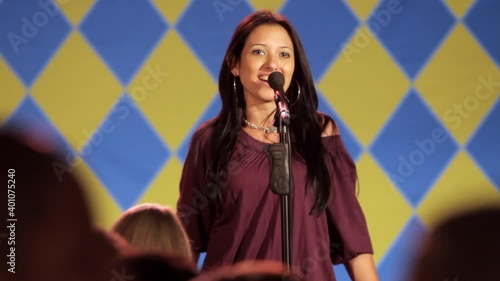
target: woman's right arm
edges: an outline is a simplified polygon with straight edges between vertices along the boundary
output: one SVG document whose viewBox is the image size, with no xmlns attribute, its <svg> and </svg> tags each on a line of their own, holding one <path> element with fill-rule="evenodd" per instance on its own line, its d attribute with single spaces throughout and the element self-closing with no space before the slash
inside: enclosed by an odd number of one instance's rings
<svg viewBox="0 0 500 281">
<path fill-rule="evenodd" d="M 180 183 L 180 192 L 177 204 L 177 214 L 182 223 L 191 242 L 194 261 L 197 262 L 200 253 L 206 251 L 211 227 L 213 219 L 209 204 L 209 198 L 204 192 L 204 185 L 206 172 L 208 161 L 208 145 L 206 145 L 208 139 L 203 139 L 206 134 L 202 134 L 199 129 L 193 136 L 183 168 Z"/>
</svg>

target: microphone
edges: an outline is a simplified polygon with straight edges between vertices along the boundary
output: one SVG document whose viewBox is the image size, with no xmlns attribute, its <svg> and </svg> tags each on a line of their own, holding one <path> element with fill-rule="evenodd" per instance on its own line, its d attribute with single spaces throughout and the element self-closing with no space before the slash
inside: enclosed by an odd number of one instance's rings
<svg viewBox="0 0 500 281">
<path fill-rule="evenodd" d="M 290 114 L 287 103 L 285 98 L 284 89 L 284 75 L 280 72 L 272 72 L 268 78 L 268 82 L 270 86 L 275 92 L 275 100 L 277 108 L 277 114 L 285 125 L 289 125 Z"/>
</svg>

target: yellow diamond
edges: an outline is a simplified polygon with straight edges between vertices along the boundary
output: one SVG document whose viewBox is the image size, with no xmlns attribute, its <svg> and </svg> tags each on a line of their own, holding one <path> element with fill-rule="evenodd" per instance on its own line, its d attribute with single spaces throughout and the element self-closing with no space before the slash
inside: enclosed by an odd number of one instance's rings
<svg viewBox="0 0 500 281">
<path fill-rule="evenodd" d="M 464 15 L 468 10 L 471 6 L 474 1 L 475 0 L 444 0 L 444 1 L 450 8 L 453 12 L 457 18 L 460 18 L 464 16 Z"/>
<path fill-rule="evenodd" d="M 105 117 L 122 91 L 119 83 L 84 40 L 79 33 L 73 32 L 68 39 L 46 68 L 34 86 L 32 92 L 34 97 L 75 150 L 79 151 Z"/>
<path fill-rule="evenodd" d="M 467 31 L 462 24 L 458 24 L 415 82 L 416 87 L 435 112 L 459 142 L 463 144 L 477 127 L 496 99 L 500 92 L 500 72 L 484 51 Z"/>
<path fill-rule="evenodd" d="M 139 203 L 155 203 L 171 207 L 175 212 L 177 202 L 179 195 L 179 187 L 180 179 L 182 171 L 182 164 L 176 157 L 172 157 L 165 167 L 161 170 L 157 177 L 152 183 L 141 198 Z"/>
<path fill-rule="evenodd" d="M 130 86 L 129 93 L 169 146 L 175 150 L 184 139 L 205 109 L 208 103 L 214 96 L 217 90 L 216 86 L 200 63 L 175 31 L 171 30 L 158 46 L 148 61 L 139 71 Z"/>
<path fill-rule="evenodd" d="M 285 2 L 284 0 L 249 0 L 248 2 L 253 6 L 255 10 L 259 10 L 266 9 L 276 11 L 280 10 L 282 6 Z"/>
<path fill-rule="evenodd" d="M 410 84 L 407 78 L 393 61 L 380 44 L 365 27 L 361 27 L 346 46 L 319 84 L 319 88 L 329 102 L 353 131 L 364 146 L 368 145 L 379 130 L 395 107 L 408 90 Z"/>
<path fill-rule="evenodd" d="M 360 184 L 359 195 L 359 200 L 365 214 L 367 221 L 375 253 L 374 258 L 378 263 L 412 215 L 412 209 L 393 184 L 390 178 L 386 176 L 369 154 L 365 153 L 361 157 L 357 164 L 358 174 Z"/>
<path fill-rule="evenodd" d="M 82 19 L 86 14 L 92 6 L 95 0 L 56 0 L 60 8 L 71 22 L 74 25 L 78 25 Z"/>
<path fill-rule="evenodd" d="M 25 94 L 25 89 L 23 85 L 14 73 L 4 61 L 0 55 L 0 78 L 2 82 L 0 84 L 0 94 L 1 98 L 0 107 L 0 127 L 15 110 L 21 101 Z"/>
<path fill-rule="evenodd" d="M 168 20 L 170 24 L 174 24 L 177 20 L 178 18 L 183 12 L 190 2 L 189 0 L 153 0 L 154 4 L 156 5 L 163 16 Z"/>
<path fill-rule="evenodd" d="M 374 8 L 375 8 L 379 1 L 377 0 L 366 0 L 362 1 L 356 0 L 346 0 L 346 1 L 351 7 L 357 15 L 361 20 L 366 20 L 368 16 L 369 16 Z"/>
<path fill-rule="evenodd" d="M 500 193 L 495 187 L 484 175 L 464 151 L 461 151 L 451 163 L 433 188 L 418 207 L 417 212 L 426 226 L 431 227 L 443 219 L 458 212 L 464 211 L 487 204 L 500 204 Z"/>
</svg>

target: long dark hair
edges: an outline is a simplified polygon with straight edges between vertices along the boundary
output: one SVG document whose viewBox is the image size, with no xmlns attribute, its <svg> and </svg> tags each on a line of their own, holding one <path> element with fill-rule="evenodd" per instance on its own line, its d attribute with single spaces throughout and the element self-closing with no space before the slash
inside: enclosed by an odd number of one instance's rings
<svg viewBox="0 0 500 281">
<path fill-rule="evenodd" d="M 293 154 L 305 163 L 307 167 L 307 186 L 315 191 L 315 202 L 310 213 L 320 213 L 325 210 L 330 194 L 330 183 L 331 179 L 324 160 L 324 150 L 321 139 L 321 135 L 327 124 L 331 120 L 328 116 L 318 113 L 318 99 L 310 69 L 304 49 L 296 31 L 285 17 L 267 10 L 262 10 L 254 13 L 245 18 L 237 27 L 233 35 L 224 58 L 219 75 L 219 91 L 222 103 L 221 112 L 207 125 L 213 129 L 213 137 L 210 144 L 211 160 L 206 174 L 212 171 L 212 175 L 223 177 L 227 172 L 228 164 L 240 130 L 243 125 L 243 118 L 246 117 L 243 89 L 240 79 L 232 74 L 231 69 L 239 62 L 241 54 L 248 36 L 256 27 L 265 24 L 278 24 L 285 28 L 293 42 L 295 62 L 295 68 L 289 88 L 286 94 L 290 101 L 291 123 L 290 130 L 293 142 L 292 146 Z M 217 185 L 218 201 L 221 199 L 220 186 Z M 233 82 L 236 82 L 236 95 L 234 91 Z M 301 92 L 298 96 L 299 86 Z"/>
</svg>

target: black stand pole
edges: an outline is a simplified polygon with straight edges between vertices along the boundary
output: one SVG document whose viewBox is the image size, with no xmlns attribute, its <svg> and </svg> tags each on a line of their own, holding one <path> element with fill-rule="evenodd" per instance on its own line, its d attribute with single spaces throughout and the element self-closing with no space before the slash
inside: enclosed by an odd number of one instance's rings
<svg viewBox="0 0 500 281">
<path fill-rule="evenodd" d="M 281 199 L 282 248 L 282 259 L 289 272 L 291 271 L 292 257 L 292 237 L 291 233 L 292 223 L 291 197 L 293 192 L 293 178 L 291 166 L 291 152 L 290 143 L 289 120 L 282 120 L 281 115 L 280 117 L 278 111 L 275 118 L 275 124 L 278 123 L 278 132 L 280 136 L 280 142 L 275 144 L 271 144 L 265 148 L 266 154 L 270 161 L 271 172 L 269 186 L 274 193 L 280 195 Z"/>
</svg>

